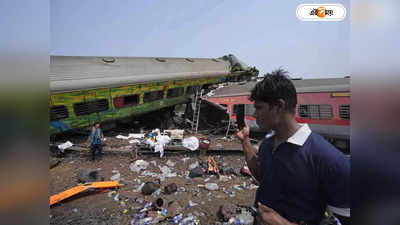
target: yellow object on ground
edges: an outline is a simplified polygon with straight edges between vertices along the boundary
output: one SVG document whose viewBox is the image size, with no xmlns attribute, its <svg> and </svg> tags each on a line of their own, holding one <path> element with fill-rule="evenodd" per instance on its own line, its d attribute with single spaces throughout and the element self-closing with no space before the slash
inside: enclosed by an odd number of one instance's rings
<svg viewBox="0 0 400 225">
<path fill-rule="evenodd" d="M 111 188 L 123 186 L 123 185 L 118 183 L 118 181 L 104 181 L 100 182 L 96 182 L 88 183 L 71 188 L 67 190 L 54 195 L 50 196 L 50 206 L 63 200 L 72 196 L 80 193 L 86 190 L 96 188 Z"/>
</svg>

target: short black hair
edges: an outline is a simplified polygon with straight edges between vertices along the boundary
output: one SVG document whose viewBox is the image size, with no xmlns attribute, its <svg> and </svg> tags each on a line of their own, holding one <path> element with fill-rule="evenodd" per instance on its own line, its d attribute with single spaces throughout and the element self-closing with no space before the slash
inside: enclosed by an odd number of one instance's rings
<svg viewBox="0 0 400 225">
<path fill-rule="evenodd" d="M 265 73 L 264 79 L 256 84 L 254 88 L 253 88 L 251 92 L 250 99 L 254 101 L 256 100 L 265 102 L 269 104 L 276 105 L 279 103 L 279 99 L 284 100 L 286 105 L 287 110 L 291 113 L 295 113 L 297 102 L 297 96 L 295 87 L 288 75 L 288 72 L 282 69 L 279 69 L 266 74 Z"/>
</svg>

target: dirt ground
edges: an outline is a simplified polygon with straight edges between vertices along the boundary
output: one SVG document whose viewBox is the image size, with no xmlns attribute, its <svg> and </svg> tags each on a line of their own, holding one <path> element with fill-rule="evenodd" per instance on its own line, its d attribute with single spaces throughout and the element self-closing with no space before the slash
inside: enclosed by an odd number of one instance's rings
<svg viewBox="0 0 400 225">
<path fill-rule="evenodd" d="M 219 207 L 225 203 L 231 203 L 251 206 L 254 200 L 256 189 L 242 188 L 248 186 L 254 182 L 251 177 L 241 175 L 237 176 L 231 175 L 229 181 L 221 181 L 214 175 L 205 175 L 199 178 L 187 178 L 189 164 L 199 160 L 206 160 L 209 156 L 180 155 L 159 157 L 155 155 L 144 155 L 139 158 L 150 163 L 146 171 L 161 174 L 159 166 L 165 166 L 168 160 L 176 164 L 170 169 L 177 173 L 177 177 L 166 178 L 161 183 L 161 195 L 151 195 L 145 196 L 136 190 L 141 183 L 148 181 L 156 182 L 157 177 L 147 177 L 131 171 L 129 165 L 135 161 L 130 155 L 106 154 L 102 160 L 89 161 L 89 153 L 69 153 L 59 165 L 50 170 L 50 195 L 58 193 L 77 185 L 77 172 L 79 168 L 90 168 L 99 170 L 99 175 L 109 181 L 113 170 L 119 170 L 122 186 L 115 193 L 108 190 L 83 194 L 63 201 L 50 208 L 50 224 L 124 224 L 130 224 L 137 214 L 139 207 L 143 208 L 146 202 L 153 202 L 158 198 L 162 198 L 164 202 L 177 201 L 182 208 L 183 218 L 191 213 L 200 220 L 200 224 L 214 224 L 219 221 L 217 214 Z M 213 155 L 214 159 L 225 167 L 240 169 L 245 163 L 243 154 L 233 155 Z M 178 188 L 185 189 L 169 195 L 163 193 L 164 187 L 171 183 L 176 183 Z M 210 182 L 219 184 L 219 191 L 210 191 L 200 186 Z M 198 205 L 189 207 L 189 200 Z M 241 190 L 235 189 L 233 185 L 241 185 Z M 118 202 L 113 198 L 119 193 Z M 230 196 L 228 191 L 234 192 L 235 196 Z M 168 221 L 163 224 L 174 224 Z M 183 158 L 189 158 L 184 162 Z"/>
</svg>

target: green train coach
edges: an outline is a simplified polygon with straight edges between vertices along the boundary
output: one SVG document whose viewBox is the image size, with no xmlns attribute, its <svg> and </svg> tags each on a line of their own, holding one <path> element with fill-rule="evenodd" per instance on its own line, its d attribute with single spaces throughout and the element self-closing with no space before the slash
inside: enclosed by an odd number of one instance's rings
<svg viewBox="0 0 400 225">
<path fill-rule="evenodd" d="M 68 130 L 90 126 L 96 121 L 112 121 L 146 113 L 189 102 L 191 96 L 197 88 L 205 89 L 214 84 L 247 80 L 258 75 L 257 69 L 248 67 L 231 54 L 220 58 L 178 58 L 144 57 L 97 57 L 75 56 L 51 56 L 49 77 L 50 83 L 49 111 L 50 117 L 49 129 L 51 134 L 57 134 Z"/>
</svg>

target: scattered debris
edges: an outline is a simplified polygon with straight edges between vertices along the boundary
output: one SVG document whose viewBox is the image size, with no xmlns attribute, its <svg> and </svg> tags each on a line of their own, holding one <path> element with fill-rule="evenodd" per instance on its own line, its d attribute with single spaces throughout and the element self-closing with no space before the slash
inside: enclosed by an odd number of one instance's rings
<svg viewBox="0 0 400 225">
<path fill-rule="evenodd" d="M 233 175 L 237 176 L 240 175 L 240 169 L 235 170 L 235 169 L 230 167 L 228 168 L 222 169 L 221 172 L 222 173 L 225 175 Z"/>
<path fill-rule="evenodd" d="M 252 225 L 254 222 L 254 217 L 250 214 L 252 213 L 246 212 L 241 212 L 243 213 L 236 216 L 236 221 L 240 221 L 240 224 L 247 225 Z"/>
<path fill-rule="evenodd" d="M 167 194 L 171 194 L 177 191 L 178 188 L 177 187 L 176 183 L 172 183 L 168 185 L 166 187 L 165 185 L 164 192 Z"/>
<path fill-rule="evenodd" d="M 79 168 L 77 173 L 77 177 L 78 183 L 85 183 L 97 181 L 99 180 L 98 170 L 97 169 L 83 168 Z"/>
<path fill-rule="evenodd" d="M 219 218 L 223 220 L 225 222 L 229 221 L 228 220 L 236 215 L 237 206 L 234 204 L 230 203 L 226 203 L 226 204 L 220 206 L 220 208 L 217 214 Z"/>
<path fill-rule="evenodd" d="M 205 186 L 206 189 L 211 191 L 215 191 L 219 189 L 219 188 L 218 184 L 214 183 L 206 183 Z"/>
<path fill-rule="evenodd" d="M 111 176 L 110 180 L 115 181 L 115 180 L 120 181 L 120 174 L 118 170 L 114 170 L 112 171 L 113 175 L 114 176 Z"/>
<path fill-rule="evenodd" d="M 139 139 L 143 139 L 145 136 L 145 134 L 141 133 L 130 133 L 128 137 L 130 138 Z"/>
<path fill-rule="evenodd" d="M 73 146 L 73 143 L 69 141 L 66 141 L 66 142 L 57 146 L 60 150 L 63 154 L 65 150 L 65 149 L 69 148 Z"/>
<path fill-rule="evenodd" d="M 194 151 L 198 149 L 199 147 L 199 142 L 198 138 L 197 138 L 193 136 L 188 138 L 183 139 L 182 145 L 186 148 L 192 150 L 190 151 Z"/>
<path fill-rule="evenodd" d="M 140 140 L 134 139 L 135 140 L 130 140 L 129 143 L 132 144 L 139 144 L 142 142 Z"/>
<path fill-rule="evenodd" d="M 180 192 L 185 192 L 187 190 L 183 187 L 179 187 L 178 190 Z"/>
<path fill-rule="evenodd" d="M 165 201 L 161 198 L 160 198 L 156 199 L 156 200 L 153 205 L 155 205 L 157 207 L 161 208 L 163 206 L 164 202 Z"/>
<path fill-rule="evenodd" d="M 195 168 L 200 166 L 199 162 L 197 161 L 189 165 L 188 169 L 191 170 Z"/>
<path fill-rule="evenodd" d="M 104 173 L 111 171 L 110 179 L 116 182 L 121 180 L 126 182 L 126 187 L 116 191 L 109 191 L 107 195 L 112 203 L 102 210 L 103 204 L 99 210 L 108 218 L 96 223 L 103 224 L 155 224 L 171 224 L 175 222 L 179 224 L 200 224 L 199 218 L 202 224 L 228 224 L 218 222 L 215 213 L 218 209 L 214 202 L 229 201 L 235 202 L 236 200 L 228 198 L 237 196 L 243 199 L 252 195 L 257 187 L 250 177 L 239 176 L 245 159 L 242 155 L 224 157 L 226 153 L 214 152 L 216 145 L 221 144 L 221 149 L 236 149 L 225 146 L 230 142 L 232 138 L 218 139 L 210 135 L 214 130 L 201 131 L 197 134 L 191 134 L 185 139 L 183 135 L 186 130 L 166 130 L 162 132 L 155 130 L 149 134 L 141 129 L 140 133 L 126 135 L 130 132 L 139 132 L 139 126 L 128 131 L 120 130 L 114 133 L 105 134 L 109 137 L 106 146 L 111 146 L 115 149 L 122 149 L 131 154 L 127 159 L 125 154 L 116 154 L 105 161 L 95 163 L 96 167 L 102 167 Z M 230 221 L 234 224 L 245 224 L 252 219 L 251 214 L 245 211 L 236 210 L 230 217 L 224 218 L 225 223 Z M 77 158 L 72 158 L 66 162 L 74 160 L 76 164 L 63 163 L 60 168 L 75 168 L 79 165 L 94 165 Z M 179 156 L 166 159 L 151 158 L 147 155 L 158 151 L 162 155 L 160 148 L 169 156 L 179 154 Z M 91 179 L 98 180 L 100 176 L 100 170 L 85 169 L 90 173 L 95 172 L 88 175 Z M 171 140 L 168 144 L 157 146 L 158 142 L 167 134 Z M 193 157 L 190 151 L 207 149 L 207 153 Z M 60 215 L 59 210 L 66 209 L 61 205 L 53 209 L 52 215 Z M 61 179 L 57 178 L 52 181 L 59 184 L 52 190 L 59 190 Z M 57 177 L 61 177 L 60 171 L 57 169 L 52 171 Z M 85 208 L 80 208 L 79 213 L 83 215 L 87 213 Z M 91 220 L 82 220 L 86 224 L 91 224 Z M 189 141 L 189 145 L 183 146 L 184 140 Z M 90 178 L 80 182 L 89 182 Z M 68 208 L 70 214 L 75 213 Z M 127 146 L 132 147 L 128 152 Z M 54 222 L 55 216 L 50 219 Z M 123 135 L 115 137 L 118 133 Z M 149 146 L 153 148 L 149 152 Z M 213 157 L 207 157 L 211 153 Z M 78 143 L 73 139 L 73 143 Z"/>
<path fill-rule="evenodd" d="M 166 164 L 170 167 L 174 167 L 175 165 L 176 164 L 169 159 Z"/>
<path fill-rule="evenodd" d="M 199 204 L 195 203 L 191 200 L 189 200 L 189 207 L 191 208 L 197 205 Z"/>
<path fill-rule="evenodd" d="M 189 177 L 192 178 L 198 177 L 202 177 L 204 173 L 203 169 L 201 167 L 197 167 L 195 168 L 191 170 L 190 169 Z"/>
<path fill-rule="evenodd" d="M 146 182 L 142 188 L 141 189 L 142 194 L 147 195 L 149 195 L 156 191 L 158 188 L 159 190 L 159 185 L 158 185 L 153 182 Z"/>
<path fill-rule="evenodd" d="M 245 166 L 241 168 L 241 173 L 244 175 L 252 176 L 252 175 L 248 167 L 246 166 Z"/>
<path fill-rule="evenodd" d="M 237 190 L 241 190 L 239 191 L 243 190 L 240 185 L 236 185 L 232 186 Z"/>
<path fill-rule="evenodd" d="M 130 164 L 130 166 L 129 166 L 131 171 L 134 172 L 139 173 L 141 169 L 145 170 L 148 167 L 149 163 L 143 160 L 136 160 L 135 162 Z"/>
<path fill-rule="evenodd" d="M 204 138 L 200 138 L 199 141 L 199 148 L 201 149 L 208 150 L 209 147 L 211 142 L 210 140 Z"/>
<path fill-rule="evenodd" d="M 222 182 L 226 182 L 230 180 L 229 177 L 230 179 L 230 177 L 222 175 L 219 176 L 219 181 Z"/>
<path fill-rule="evenodd" d="M 117 135 L 116 138 L 120 139 L 124 139 L 125 140 L 129 139 L 129 136 Z"/>
<path fill-rule="evenodd" d="M 168 212 L 167 216 L 169 217 L 173 217 L 177 215 L 181 212 L 183 211 L 183 209 L 179 204 L 177 201 L 170 201 L 167 206 L 167 210 Z M 181 218 L 182 220 L 182 217 Z"/>
<path fill-rule="evenodd" d="M 120 198 L 119 200 L 119 193 L 118 193 L 114 196 L 113 200 L 114 198 L 114 202 L 115 201 L 119 202 Z"/>
<path fill-rule="evenodd" d="M 172 173 L 172 170 L 167 166 L 159 166 L 159 168 L 162 173 L 162 174 L 159 175 L 160 180 L 163 181 L 167 176 L 167 178 L 176 177 L 177 175 L 176 173 Z"/>
</svg>

